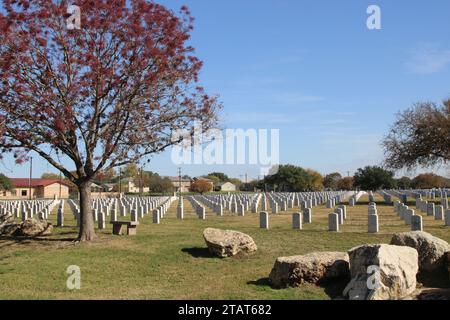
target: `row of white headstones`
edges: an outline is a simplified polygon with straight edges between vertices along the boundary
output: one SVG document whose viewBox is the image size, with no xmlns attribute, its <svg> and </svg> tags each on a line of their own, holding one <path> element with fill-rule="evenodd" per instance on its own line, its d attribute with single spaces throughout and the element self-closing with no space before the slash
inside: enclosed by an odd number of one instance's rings
<svg viewBox="0 0 450 320">
<path fill-rule="evenodd" d="M 23 221 L 30 219 L 37 218 L 41 220 L 47 220 L 52 211 L 55 207 L 61 203 L 61 200 L 53 199 L 55 200 L 8 200 L 0 201 L 0 215 L 10 215 L 17 219 L 21 219 Z"/>
<path fill-rule="evenodd" d="M 444 226 L 450 226 L 450 210 L 448 207 L 448 198 L 441 198 L 441 205 L 435 205 L 435 203 L 429 203 L 428 201 L 424 201 L 420 199 L 416 199 L 416 210 L 420 211 L 427 214 L 427 216 L 435 217 L 435 220 L 444 221 Z M 421 214 L 416 214 L 415 210 L 410 208 L 399 200 L 394 203 L 394 208 L 396 212 L 402 220 L 404 220 L 406 224 L 411 226 L 411 231 L 423 231 L 423 223 Z"/>
<path fill-rule="evenodd" d="M 97 224 L 97 229 L 105 229 L 108 216 L 110 222 L 115 222 L 119 221 L 119 217 L 125 217 L 130 216 L 130 221 L 138 223 L 140 218 L 144 218 L 148 215 L 152 215 L 154 220 L 159 220 L 163 218 L 172 204 L 176 199 L 173 197 L 123 197 L 120 198 L 95 199 L 92 203 L 92 215 L 94 220 Z M 71 199 L 67 202 L 75 219 L 78 227 L 81 222 L 79 203 Z M 58 210 L 57 226 L 64 226 L 64 205 L 61 205 Z"/>
<path fill-rule="evenodd" d="M 353 207 L 365 192 L 355 192 L 351 191 L 349 192 L 336 192 L 320 193 L 325 198 L 320 198 L 316 205 L 326 204 L 326 208 L 330 209 L 334 209 L 334 211 L 328 215 L 328 227 L 329 231 L 338 232 L 341 225 L 343 225 L 347 217 L 347 206 L 340 204 L 348 199 L 349 205 Z M 292 228 L 300 230 L 303 228 L 303 224 L 307 224 L 312 223 L 312 207 L 310 202 L 303 202 L 300 206 L 301 212 L 296 212 L 292 214 Z M 264 211 L 260 213 L 260 228 L 265 229 L 269 229 L 269 214 Z"/>
<path fill-rule="evenodd" d="M 447 198 L 441 198 L 442 205 L 437 206 L 433 203 L 428 203 L 417 198 L 417 206 L 421 211 L 426 212 L 428 216 L 434 216 L 436 220 L 445 220 L 445 226 L 450 226 L 450 210 L 448 210 L 448 202 Z M 394 209 L 401 219 L 405 221 L 407 225 L 411 226 L 411 231 L 422 231 L 423 227 L 422 216 L 414 214 L 414 210 L 410 209 L 399 201 L 394 202 Z M 328 217 L 328 231 L 338 232 L 340 228 L 344 223 L 347 218 L 347 209 L 345 205 L 339 205 Z M 379 233 L 379 220 L 377 208 L 373 192 L 369 192 L 369 200 L 371 200 L 368 209 L 368 233 Z M 302 223 L 311 223 L 312 219 L 312 214 L 311 209 L 306 205 L 302 207 L 303 213 L 297 212 L 292 214 L 292 224 L 294 229 L 302 229 Z M 264 211 L 260 213 L 260 228 L 269 229 L 269 214 Z M 349 200 L 350 206 L 354 206 L 356 202 L 364 193 L 363 191 L 353 195 Z M 327 208 L 332 208 L 337 204 L 330 198 L 327 202 Z M 441 194 L 445 196 L 446 192 Z"/>
<path fill-rule="evenodd" d="M 437 190 L 415 190 L 399 191 L 393 190 L 387 191 L 383 190 L 379 191 L 379 194 L 384 197 L 385 202 L 392 205 L 392 197 L 396 197 L 401 200 L 393 202 L 394 210 L 401 219 L 404 220 L 406 225 L 410 226 L 411 231 L 423 231 L 423 220 L 421 215 L 416 213 L 413 209 L 409 208 L 405 203 L 408 197 L 416 197 L 416 210 L 419 210 L 429 216 L 434 216 L 435 220 L 445 221 L 445 226 L 450 226 L 450 213 L 447 195 L 447 190 L 443 189 Z M 379 232 L 379 224 L 376 206 L 373 202 L 369 207 L 369 233 L 375 233 Z M 435 196 L 441 197 L 441 205 L 436 205 L 434 203 L 422 200 L 422 195 L 425 195 L 435 200 Z M 373 194 L 369 196 L 369 200 L 373 201 Z"/>
<path fill-rule="evenodd" d="M 251 209 L 251 213 L 256 213 L 260 205 L 262 209 L 260 213 L 260 228 L 269 229 L 269 215 L 267 211 L 267 202 L 272 210 L 272 214 L 280 213 L 279 208 L 284 211 L 297 206 L 304 211 L 295 213 L 292 217 L 292 224 L 294 229 L 302 229 L 302 223 L 312 223 L 312 207 L 326 203 L 326 208 L 333 208 L 337 206 L 329 216 L 329 231 L 339 231 L 339 227 L 347 220 L 347 210 L 345 205 L 337 205 L 348 198 L 350 206 L 354 206 L 359 199 L 366 192 L 328 192 L 306 193 L 269 193 L 202 196 L 189 196 L 188 200 L 194 209 L 199 219 L 206 220 L 206 206 L 219 216 L 223 216 L 225 208 L 239 216 L 243 216 Z M 398 201 L 394 205 L 394 209 L 403 220 L 414 230 L 423 230 L 421 215 L 414 218 L 414 214 L 403 214 L 408 208 Z M 159 224 L 172 203 L 177 198 L 158 198 L 154 203 L 160 203 L 159 208 L 153 209 L 153 223 Z M 151 199 L 131 198 L 126 200 L 132 215 L 132 221 L 137 221 L 136 215 L 143 218 L 145 209 L 138 209 L 144 207 L 143 203 L 148 203 Z M 379 233 L 379 222 L 376 203 L 371 201 L 368 210 L 368 233 Z M 443 206 L 434 206 L 434 203 L 429 203 L 426 209 L 422 207 L 424 212 L 432 212 L 437 220 L 444 220 L 443 208 L 445 208 L 444 201 L 448 204 L 447 199 L 442 199 Z M 184 219 L 184 206 L 183 197 L 178 198 L 177 219 Z M 374 200 L 374 194 L 369 191 L 369 199 Z M 445 221 L 449 226 L 450 211 Z M 135 204 L 136 209 L 132 209 Z"/>
<path fill-rule="evenodd" d="M 437 198 L 440 198 L 447 201 L 443 202 L 444 209 L 448 209 L 448 194 L 450 194 L 450 189 L 440 189 L 428 190 L 430 189 L 422 190 L 389 190 L 388 191 L 384 190 L 379 191 L 380 195 L 384 196 L 384 201 L 389 204 L 393 204 L 392 198 L 395 197 L 400 199 L 400 202 L 406 203 L 409 196 L 416 199 L 422 200 L 422 197 L 426 197 L 429 199 L 433 200 Z"/>
<path fill-rule="evenodd" d="M 239 216 L 245 216 L 248 210 L 255 214 L 261 206 L 260 219 L 260 228 L 269 229 L 269 214 L 267 210 L 269 204 L 273 214 L 277 214 L 281 211 L 286 211 L 291 208 L 298 207 L 304 211 L 294 213 L 292 223 L 294 229 L 302 229 L 302 223 L 312 223 L 312 207 L 326 203 L 327 208 L 333 208 L 340 203 L 349 199 L 350 206 L 354 206 L 359 199 L 366 192 L 341 191 L 343 192 L 322 192 L 300 193 L 266 193 L 204 196 L 189 196 L 188 200 L 195 211 L 199 219 L 206 220 L 206 206 L 219 216 L 223 216 L 225 208 Z M 347 219 L 347 211 L 345 205 L 339 205 L 330 216 L 330 231 L 339 231 L 339 225 L 343 224 L 345 219 Z M 177 208 L 177 217 L 182 220 L 184 216 L 184 211 L 183 198 L 180 198 Z"/>
<path fill-rule="evenodd" d="M 187 198 L 194 209 L 199 219 L 206 219 L 206 206 L 219 216 L 223 216 L 225 209 L 244 217 L 248 210 L 255 214 L 261 207 L 260 218 L 260 228 L 269 229 L 269 215 L 267 211 L 269 206 L 274 214 L 296 207 L 302 210 L 293 214 L 292 219 L 293 228 L 302 229 L 302 223 L 312 223 L 312 207 L 325 204 L 327 208 L 335 208 L 333 212 L 328 215 L 329 231 L 337 231 L 347 218 L 347 210 L 345 205 L 338 204 L 348 199 L 350 206 L 354 206 L 359 199 L 366 192 L 344 192 L 269 193 L 243 194 L 198 196 L 191 196 Z M 130 215 L 131 221 L 135 222 L 152 212 L 153 223 L 159 224 L 166 214 L 172 203 L 178 199 L 177 214 L 178 219 L 184 219 L 184 212 L 183 197 L 123 197 L 121 198 L 95 199 L 92 203 L 92 215 L 99 229 L 105 229 L 108 216 L 111 222 L 118 221 L 118 216 L 124 217 Z M 24 220 L 35 217 L 35 212 L 41 220 L 47 219 L 55 206 L 59 205 L 57 216 L 57 226 L 64 226 L 64 200 L 20 200 L 16 201 L 0 201 L 0 213 L 13 212 L 15 217 Z M 447 198 L 441 198 L 442 205 L 437 205 L 423 201 L 419 195 L 416 201 L 416 208 L 430 216 L 434 216 L 436 220 L 445 220 L 445 225 L 450 226 L 450 212 Z M 414 230 L 423 230 L 422 216 L 414 214 L 414 211 L 401 202 L 397 200 L 394 204 L 394 211 Z M 377 210 L 375 202 L 371 202 L 368 209 L 368 233 L 379 233 L 379 224 Z M 80 222 L 80 210 L 77 202 L 71 199 L 67 201 L 78 226 Z M 369 191 L 369 200 L 374 201 L 374 194 Z M 380 191 L 381 196 L 386 196 L 387 192 Z M 401 197 L 403 193 L 391 196 Z"/>
</svg>

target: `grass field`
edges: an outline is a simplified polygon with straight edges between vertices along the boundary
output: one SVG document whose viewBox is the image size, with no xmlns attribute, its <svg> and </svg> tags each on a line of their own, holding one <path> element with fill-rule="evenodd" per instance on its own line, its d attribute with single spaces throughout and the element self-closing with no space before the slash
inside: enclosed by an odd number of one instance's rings
<svg viewBox="0 0 450 320">
<path fill-rule="evenodd" d="M 409 227 L 396 216 L 392 206 L 383 206 L 381 197 L 377 197 L 380 220 L 380 234 L 367 234 L 367 196 L 361 198 L 358 205 L 348 209 L 348 217 L 340 233 L 327 232 L 327 215 L 332 210 L 321 207 L 313 208 L 313 224 L 304 225 L 304 230 L 291 230 L 291 214 L 294 210 L 270 217 L 270 230 L 259 230 L 259 215 L 247 213 L 245 217 L 238 217 L 226 212 L 224 217 L 216 217 L 209 209 L 205 221 L 198 219 L 187 200 L 185 204 L 185 220 L 176 220 L 175 203 L 159 226 L 152 224 L 150 214 L 141 220 L 136 237 L 112 236 L 110 224 L 106 230 L 98 231 L 99 239 L 93 243 L 75 244 L 71 241 L 76 235 L 73 218 L 67 206 L 65 228 L 55 228 L 52 236 L 20 241 L 0 237 L 0 299 L 329 299 L 333 294 L 333 289 L 310 285 L 282 290 L 274 290 L 267 283 L 267 279 L 276 258 L 280 256 L 300 255 L 316 251 L 345 251 L 357 245 L 368 243 L 389 243 L 392 233 L 396 232 L 409 231 Z M 252 236 L 259 250 L 251 256 L 225 259 L 210 257 L 202 236 L 202 232 L 207 226 L 241 231 Z M 450 228 L 444 226 L 443 221 L 437 221 L 424 215 L 424 230 L 450 242 Z M 67 277 L 66 270 L 69 265 L 78 265 L 81 269 L 81 290 L 69 290 L 66 286 Z M 55 223 L 56 215 L 53 211 L 51 221 Z"/>
</svg>

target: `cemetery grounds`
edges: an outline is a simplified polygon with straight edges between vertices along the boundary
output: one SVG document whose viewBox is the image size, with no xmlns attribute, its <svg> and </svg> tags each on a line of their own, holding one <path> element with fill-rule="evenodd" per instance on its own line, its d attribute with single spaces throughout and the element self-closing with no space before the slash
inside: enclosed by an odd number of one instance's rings
<svg viewBox="0 0 450 320">
<path fill-rule="evenodd" d="M 389 243 L 393 233 L 410 231 L 410 227 L 397 216 L 392 205 L 386 205 L 380 195 L 375 196 L 379 216 L 380 230 L 379 234 L 368 234 L 367 227 L 368 194 L 362 196 L 354 207 L 347 206 L 347 218 L 339 233 L 328 231 L 328 214 L 333 211 L 322 205 L 313 208 L 313 224 L 303 224 L 303 230 L 292 230 L 292 213 L 297 212 L 296 208 L 274 215 L 270 214 L 270 230 L 259 229 L 259 214 L 248 212 L 243 218 L 224 210 L 224 217 L 219 217 L 207 207 L 206 220 L 199 220 L 188 199 L 184 199 L 184 220 L 176 219 L 176 200 L 159 225 L 153 224 L 151 214 L 142 219 L 134 237 L 112 235 L 112 227 L 108 222 L 105 230 L 97 230 L 98 240 L 91 243 L 74 243 L 77 233 L 74 220 L 67 203 L 65 210 L 65 227 L 54 228 L 52 235 L 34 239 L 14 240 L 8 237 L 0 237 L 0 299 L 249 299 L 330 299 L 339 295 L 345 284 L 336 284 L 332 287 L 309 285 L 279 290 L 272 289 L 268 283 L 268 276 L 277 257 L 307 254 L 316 251 L 346 251 L 361 244 L 378 243 Z M 203 230 L 208 227 L 236 230 L 251 235 L 259 248 L 253 255 L 221 259 L 210 256 L 202 235 Z M 450 232 L 442 221 L 436 221 L 417 210 L 416 214 L 422 214 L 424 230 L 450 243 Z M 69 290 L 66 285 L 68 275 L 66 271 L 69 265 L 78 265 L 81 270 L 81 290 Z M 50 216 L 49 221 L 56 225 L 56 206 Z M 408 205 L 415 210 L 415 199 L 409 197 Z M 439 203 L 439 198 L 432 200 Z"/>
</svg>

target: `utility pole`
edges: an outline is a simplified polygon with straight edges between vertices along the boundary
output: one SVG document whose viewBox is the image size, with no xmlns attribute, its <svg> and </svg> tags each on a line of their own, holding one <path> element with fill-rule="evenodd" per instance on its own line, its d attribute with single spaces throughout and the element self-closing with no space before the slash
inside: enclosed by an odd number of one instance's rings
<svg viewBox="0 0 450 320">
<path fill-rule="evenodd" d="M 141 167 L 140 174 L 140 195 L 142 198 L 143 190 L 143 167 Z"/>
<path fill-rule="evenodd" d="M 179 194 L 181 194 L 182 185 L 181 178 L 181 167 L 178 168 L 179 182 Z"/>
<path fill-rule="evenodd" d="M 122 192 L 121 187 L 121 178 L 122 170 L 120 166 L 119 169 L 119 189 L 118 187 L 119 193 L 119 199 L 120 197 Z"/>
<path fill-rule="evenodd" d="M 32 171 L 33 157 L 30 157 L 30 168 L 29 185 L 29 200 L 33 199 L 31 198 L 32 182 Z"/>
<path fill-rule="evenodd" d="M 62 190 L 62 175 L 60 171 L 59 176 L 59 200 L 61 200 Z"/>
</svg>

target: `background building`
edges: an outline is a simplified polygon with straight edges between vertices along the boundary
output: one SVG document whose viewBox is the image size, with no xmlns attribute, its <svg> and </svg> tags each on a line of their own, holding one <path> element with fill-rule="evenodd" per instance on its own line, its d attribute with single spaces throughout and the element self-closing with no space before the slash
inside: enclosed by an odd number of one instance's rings
<svg viewBox="0 0 450 320">
<path fill-rule="evenodd" d="M 215 190 L 215 191 L 232 192 L 236 191 L 236 185 L 230 182 L 224 182 L 216 185 Z"/>
<path fill-rule="evenodd" d="M 181 178 L 181 181 L 179 177 L 166 177 L 169 178 L 172 183 L 174 187 L 174 191 L 178 193 L 178 192 L 185 193 L 189 192 L 192 180 L 190 179 Z"/>
<path fill-rule="evenodd" d="M 138 185 L 136 185 L 134 181 L 135 179 L 131 177 L 132 178 L 126 178 L 122 179 L 122 192 L 125 193 L 148 193 L 149 191 L 149 187 L 147 186 L 142 186 L 142 188 Z"/>
<path fill-rule="evenodd" d="M 0 194 L 0 198 L 5 199 L 43 199 L 64 198 L 69 198 L 69 186 L 66 182 L 58 180 L 52 179 L 31 179 L 31 186 L 29 178 L 10 178 L 11 183 L 14 189 L 10 191 L 4 191 Z M 31 197 L 29 196 L 31 191 Z"/>
</svg>

